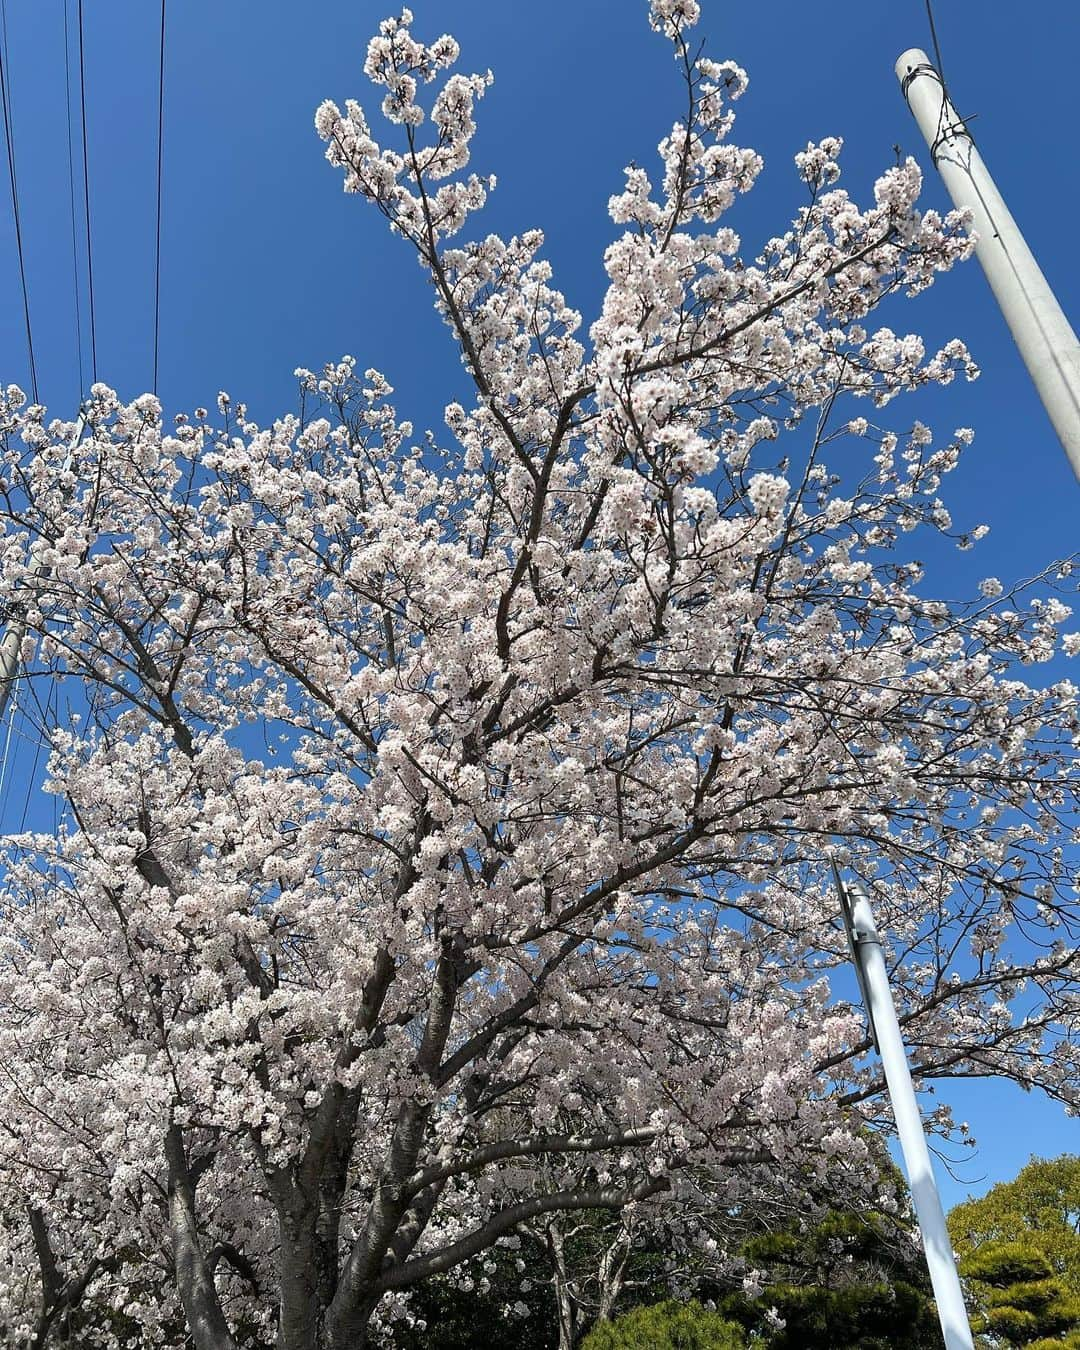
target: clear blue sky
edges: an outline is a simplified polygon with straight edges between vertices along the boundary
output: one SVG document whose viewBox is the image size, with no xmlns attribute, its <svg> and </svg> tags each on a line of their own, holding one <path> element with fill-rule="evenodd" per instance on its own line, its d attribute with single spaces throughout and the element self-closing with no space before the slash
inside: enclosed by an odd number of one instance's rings
<svg viewBox="0 0 1080 1350">
<path fill-rule="evenodd" d="M 311 116 L 324 96 L 374 105 L 361 71 L 367 37 L 390 6 L 368 0 L 172 0 L 168 17 L 160 392 L 169 412 L 208 404 L 225 388 L 261 418 L 293 407 L 296 365 L 314 366 L 347 352 L 383 371 L 397 390 L 398 407 L 419 425 L 440 425 L 442 406 L 460 393 L 461 368 L 431 307 L 422 272 L 373 210 L 341 192 L 341 176 L 324 163 Z M 473 228 L 507 233 L 540 225 L 560 285 L 589 322 L 602 294 L 601 252 L 614 233 L 604 206 L 631 158 L 646 164 L 682 106 L 668 45 L 647 30 L 645 0 L 413 0 L 417 31 L 430 38 L 447 29 L 463 42 L 462 70 L 493 68 L 497 81 L 480 107 L 474 166 L 498 174 L 499 188 Z M 928 203 L 946 203 L 891 71 L 901 49 L 931 45 L 922 0 L 825 7 L 796 0 L 751 4 L 704 0 L 701 32 L 713 57 L 735 59 L 750 71 L 750 91 L 740 104 L 736 138 L 763 153 L 767 171 L 729 220 L 748 244 L 778 232 L 801 199 L 790 157 L 812 137 L 843 135 L 846 183 L 863 200 L 899 145 L 925 166 Z M 1080 494 L 974 261 L 915 302 L 894 305 L 883 320 L 937 343 L 957 334 L 969 342 L 985 372 L 980 382 L 892 405 L 897 424 L 917 414 L 944 431 L 971 424 L 978 439 L 946 493 L 958 524 L 988 523 L 992 533 L 972 554 L 933 554 L 928 585 L 942 595 L 968 593 L 981 576 L 1022 577 L 1074 549 Z M 1075 242 L 1080 196 L 1075 166 L 1075 54 L 1080 48 L 1080 6 L 1052 0 L 971 5 L 938 0 L 936 14 L 949 85 L 962 113 L 971 115 L 984 154 L 1068 313 L 1080 323 L 1080 280 Z M 151 378 L 158 6 L 151 0 L 90 0 L 85 4 L 87 108 L 99 376 L 130 397 L 149 387 Z M 34 335 L 42 399 L 70 416 L 79 395 L 65 119 L 63 0 L 7 0 L 9 73 Z M 937 1089 L 980 1138 L 980 1150 L 943 1178 L 946 1204 L 1014 1174 L 1034 1150 L 1047 1156 L 1078 1147 L 1080 1132 L 1055 1104 L 999 1083 L 947 1083 Z M 0 380 L 29 387 L 11 208 L 0 180 Z M 17 779 L 4 804 L 3 828 L 16 829 L 25 791 Z M 28 778 L 34 751 L 22 744 L 15 771 Z M 90 382 L 84 289 L 84 383 Z"/>
</svg>

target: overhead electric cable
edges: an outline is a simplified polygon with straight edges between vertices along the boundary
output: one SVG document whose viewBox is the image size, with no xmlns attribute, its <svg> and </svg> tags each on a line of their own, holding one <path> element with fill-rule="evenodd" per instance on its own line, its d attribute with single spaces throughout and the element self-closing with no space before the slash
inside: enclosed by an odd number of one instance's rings
<svg viewBox="0 0 1080 1350">
<path fill-rule="evenodd" d="M 85 394 L 83 363 L 83 348 L 80 291 L 80 278 L 75 201 L 74 155 L 73 150 L 70 66 L 70 39 L 69 0 L 64 0 L 64 55 L 69 193 L 75 311 L 76 341 L 79 381 L 78 395 L 80 402 Z"/>
<path fill-rule="evenodd" d="M 78 28 L 80 107 L 82 142 L 86 245 L 87 253 L 87 277 L 91 346 L 91 368 L 93 382 L 97 382 L 96 330 L 92 255 L 86 109 L 85 82 L 83 0 L 78 0 Z"/>
<path fill-rule="evenodd" d="M 55 679 L 50 678 L 44 710 L 32 682 L 28 680 L 26 684 L 37 709 L 41 725 L 30 724 L 36 733 L 33 763 L 26 781 L 26 787 L 18 829 L 18 833 L 22 833 L 25 828 L 32 795 L 37 781 L 37 773 L 42 750 L 50 741 L 50 728 L 53 723 L 53 704 L 57 686 Z"/>
<path fill-rule="evenodd" d="M 166 0 L 161 0 L 160 23 L 159 73 L 156 219 L 154 329 L 153 356 L 153 393 L 158 392 L 160 307 L 162 196 L 164 80 Z"/>
<path fill-rule="evenodd" d="M 938 152 L 947 134 L 945 117 L 946 107 L 950 100 L 932 4 L 932 0 L 925 0 L 925 4 L 937 75 L 944 97 L 942 101 L 936 137 L 930 148 L 931 158 L 936 168 Z M 967 123 L 974 118 L 963 119 L 963 130 L 973 140 Z"/>
<path fill-rule="evenodd" d="M 932 0 L 925 0 L 931 38 L 937 70 L 941 77 L 943 88 L 945 88 L 944 70 L 932 6 Z"/>
<path fill-rule="evenodd" d="M 2 29 L 0 48 L 0 99 L 2 103 L 6 147 L 23 305 L 33 401 L 38 404 L 38 389 L 23 245 L 15 157 L 13 126 L 6 70 L 8 63 L 8 53 L 6 3 L 0 0 L 0 25 Z"/>
<path fill-rule="evenodd" d="M 10 790 L 11 777 L 8 772 L 11 749 L 12 733 L 17 710 L 17 701 L 12 698 L 7 721 L 7 729 L 4 741 L 2 755 L 0 759 L 0 820 L 3 819 L 7 800 Z"/>
</svg>

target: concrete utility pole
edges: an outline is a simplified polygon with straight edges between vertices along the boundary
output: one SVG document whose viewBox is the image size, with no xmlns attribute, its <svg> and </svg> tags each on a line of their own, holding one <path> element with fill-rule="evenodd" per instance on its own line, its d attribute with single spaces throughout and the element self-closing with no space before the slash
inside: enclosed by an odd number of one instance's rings
<svg viewBox="0 0 1080 1350">
<path fill-rule="evenodd" d="M 880 1055 L 919 1226 L 946 1350 L 973 1350 L 972 1335 L 944 1215 L 932 1167 L 925 1134 L 888 979 L 882 947 L 866 889 L 858 881 L 844 882 L 834 861 L 833 870 L 850 947 L 870 1025 L 871 1034 Z"/>
<path fill-rule="evenodd" d="M 19 673 L 20 655 L 27 628 L 24 603 L 15 600 L 0 647 L 0 724 L 2 722 Z M 33 568 L 33 575 L 36 580 L 48 579 L 50 569 L 38 561 L 47 544 L 39 537 L 32 546 L 30 558 Z M 69 451 L 63 467 L 65 473 L 74 465 L 76 451 L 86 425 L 84 414 L 80 413 Z"/>
<path fill-rule="evenodd" d="M 943 79 L 920 48 L 912 48 L 902 54 L 894 67 L 906 98 L 954 204 L 971 212 L 977 239 L 975 252 L 1076 476 L 1080 480 L 1080 343 L 995 185 L 965 125 L 946 95 Z"/>
</svg>

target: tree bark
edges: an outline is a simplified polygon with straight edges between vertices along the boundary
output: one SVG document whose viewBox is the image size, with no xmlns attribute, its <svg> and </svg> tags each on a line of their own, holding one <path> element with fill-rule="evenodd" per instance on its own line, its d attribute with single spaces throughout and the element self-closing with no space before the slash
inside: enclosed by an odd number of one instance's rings
<svg viewBox="0 0 1080 1350">
<path fill-rule="evenodd" d="M 320 1308 L 324 1314 L 336 1294 L 340 1262 L 340 1226 L 342 1206 L 348 1183 L 348 1175 L 353 1149 L 359 1093 L 354 1089 L 345 1093 L 334 1130 L 333 1139 L 320 1176 L 319 1187 L 319 1201 L 315 1235 L 315 1256 L 317 1287 Z"/>
<path fill-rule="evenodd" d="M 602 1258 L 598 1274 L 599 1288 L 599 1301 L 596 1322 L 610 1321 L 623 1288 L 624 1276 L 631 1248 L 631 1235 L 621 1225 L 618 1235 L 613 1243 L 606 1249 Z"/>
<path fill-rule="evenodd" d="M 169 1224 L 178 1289 L 195 1350 L 237 1350 L 225 1319 L 211 1273 L 202 1250 L 198 1234 L 195 1201 L 195 1189 L 189 1169 L 180 1126 L 174 1123 L 169 1126 L 164 1143 L 168 1173 L 168 1204 Z"/>
<path fill-rule="evenodd" d="M 319 1273 L 316 1258 L 316 1229 L 317 1207 L 295 1188 L 291 1187 L 278 1201 L 278 1219 L 280 1246 L 278 1262 L 279 1278 L 279 1321 L 277 1339 L 278 1350 L 318 1350 L 322 1309 L 318 1297 Z"/>
<path fill-rule="evenodd" d="M 28 1208 L 32 1236 L 38 1260 L 42 1291 L 39 1313 L 32 1336 L 19 1342 L 20 1346 L 34 1350 L 45 1350 L 50 1341 L 59 1343 L 52 1334 L 62 1317 L 65 1322 L 59 1333 L 69 1338 L 71 1333 L 71 1315 L 79 1305 L 88 1287 L 98 1273 L 115 1268 L 115 1257 L 104 1258 L 92 1257 L 80 1274 L 66 1277 L 59 1265 L 53 1250 L 46 1220 L 42 1211 L 31 1204 Z"/>
<path fill-rule="evenodd" d="M 62 1281 L 49 1236 L 44 1216 L 41 1210 L 29 1205 L 28 1210 L 33 1240 L 38 1260 L 42 1292 L 40 1311 L 34 1335 L 30 1342 L 31 1350 L 44 1350 L 52 1323 L 58 1309 Z"/>
<path fill-rule="evenodd" d="M 420 1096 L 402 1104 L 364 1224 L 340 1273 L 337 1289 L 326 1319 L 329 1350 L 352 1350 L 361 1343 L 372 1311 L 383 1291 L 374 1287 L 388 1257 L 392 1258 L 394 1237 L 404 1216 L 410 1209 L 411 1199 L 406 1192 L 406 1182 L 415 1170 L 433 1104 L 436 1075 L 450 1033 L 461 976 L 460 963 L 452 940 L 448 939 L 436 965 L 425 1032 L 411 1067 L 424 1088 Z M 420 1236 L 422 1228 L 407 1243 L 410 1248 Z"/>
<path fill-rule="evenodd" d="M 545 1242 L 551 1259 L 553 1272 L 553 1284 L 556 1306 L 558 1334 L 558 1350 L 573 1350 L 577 1340 L 578 1326 L 578 1310 L 566 1265 L 563 1236 L 556 1223 L 549 1223 L 545 1230 Z"/>
</svg>

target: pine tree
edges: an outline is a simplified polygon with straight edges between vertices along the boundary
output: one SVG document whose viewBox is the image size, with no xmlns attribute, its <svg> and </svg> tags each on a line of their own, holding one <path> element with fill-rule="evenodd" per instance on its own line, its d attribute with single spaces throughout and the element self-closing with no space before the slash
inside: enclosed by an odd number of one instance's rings
<svg viewBox="0 0 1080 1350">
<path fill-rule="evenodd" d="M 1043 1350 L 1080 1347 L 1080 1156 L 1065 1155 L 1055 1160 L 1033 1159 L 1012 1182 L 996 1185 L 985 1197 L 957 1206 L 949 1216 L 949 1227 L 960 1258 L 960 1270 L 975 1305 L 974 1328 L 990 1338 L 986 1343 Z"/>
</svg>

